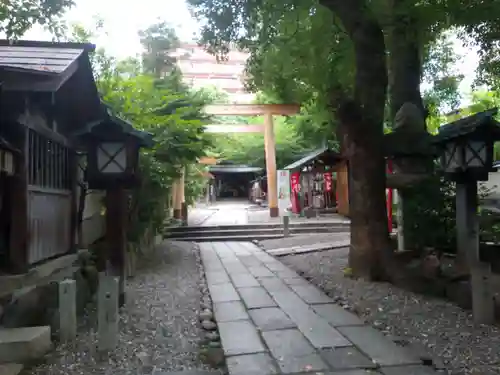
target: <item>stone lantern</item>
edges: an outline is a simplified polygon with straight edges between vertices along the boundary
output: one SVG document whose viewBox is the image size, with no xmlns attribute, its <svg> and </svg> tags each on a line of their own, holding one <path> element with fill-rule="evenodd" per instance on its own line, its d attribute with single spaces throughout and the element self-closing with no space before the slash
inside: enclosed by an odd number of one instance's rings
<svg viewBox="0 0 500 375">
<path fill-rule="evenodd" d="M 477 181 L 487 181 L 489 172 L 493 171 L 493 156 L 494 142 L 500 140 L 500 124 L 494 118 L 499 111 L 495 108 L 466 117 L 443 126 L 439 129 L 439 133 L 435 137 L 435 143 L 440 151 L 440 165 L 445 177 L 456 182 L 456 210 L 457 232 L 457 263 L 464 264 L 470 270 L 474 319 L 476 323 L 490 324 L 494 323 L 494 300 L 491 282 L 491 267 L 489 263 L 481 262 L 479 251 L 478 194 Z"/>
<path fill-rule="evenodd" d="M 122 188 L 130 188 L 136 186 L 139 181 L 138 164 L 140 147 L 150 147 L 153 143 L 151 134 L 134 129 L 132 125 L 116 116 L 113 116 L 108 109 L 102 119 L 90 124 L 76 136 L 85 146 L 87 155 L 86 180 L 90 189 L 108 189 L 118 185 Z"/>
</svg>

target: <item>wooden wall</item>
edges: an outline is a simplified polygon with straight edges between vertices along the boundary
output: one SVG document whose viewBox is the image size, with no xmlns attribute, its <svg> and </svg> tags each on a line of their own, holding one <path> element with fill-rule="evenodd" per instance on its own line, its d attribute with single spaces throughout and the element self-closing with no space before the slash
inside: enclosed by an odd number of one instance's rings
<svg viewBox="0 0 500 375">
<path fill-rule="evenodd" d="M 342 215 L 349 216 L 349 177 L 347 161 L 341 161 L 337 166 L 336 170 L 337 174 L 337 184 L 336 188 L 338 193 L 337 194 L 338 201 L 337 204 L 337 212 Z"/>
</svg>

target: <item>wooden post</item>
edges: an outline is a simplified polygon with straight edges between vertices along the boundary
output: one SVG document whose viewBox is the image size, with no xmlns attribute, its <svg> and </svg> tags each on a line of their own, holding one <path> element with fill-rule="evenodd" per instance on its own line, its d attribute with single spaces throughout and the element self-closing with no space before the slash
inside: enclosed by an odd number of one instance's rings
<svg viewBox="0 0 500 375">
<path fill-rule="evenodd" d="M 396 190 L 397 202 L 397 207 L 396 211 L 397 219 L 397 251 L 401 251 L 405 250 L 404 223 L 403 206 L 403 198 L 401 192 L 398 190 Z"/>
<path fill-rule="evenodd" d="M 471 181 L 463 184 L 457 183 L 457 231 L 460 241 L 464 241 L 459 246 L 466 252 L 468 266 L 470 267 L 473 310 L 474 323 L 479 324 L 494 324 L 494 300 L 490 282 L 491 274 L 490 264 L 481 263 L 479 251 L 479 223 L 477 213 L 478 204 L 477 191 L 477 181 Z M 462 236 L 460 232 L 466 233 Z"/>
<path fill-rule="evenodd" d="M 75 151 L 69 151 L 68 160 L 69 164 L 71 167 L 70 171 L 71 191 L 71 222 L 70 226 L 71 250 L 73 252 L 77 252 L 78 248 L 82 243 L 80 236 L 82 223 L 80 221 L 79 213 L 79 209 L 78 205 L 79 201 L 78 193 L 83 193 L 83 189 L 79 189 L 78 184 L 78 173 L 79 169 L 77 156 Z"/>
<path fill-rule="evenodd" d="M 22 153 L 15 157 L 14 163 L 15 165 L 15 172 L 14 176 L 8 177 L 8 184 L 9 194 L 11 201 L 11 213 L 9 253 L 9 263 L 12 271 L 16 273 L 24 273 L 28 271 L 29 265 L 29 258 L 28 253 L 29 249 L 28 220 L 28 188 L 26 155 Z"/>
<path fill-rule="evenodd" d="M 100 273 L 99 276 L 98 303 L 98 347 L 99 351 L 108 351 L 116 348 L 118 340 L 118 306 L 119 282 L 117 278 Z"/>
<path fill-rule="evenodd" d="M 125 254 L 127 241 L 126 240 L 126 227 L 128 211 L 125 191 L 122 187 L 118 186 L 106 191 L 106 239 L 109 257 L 109 261 L 107 269 L 108 274 L 119 278 L 119 306 L 122 307 L 125 303 L 125 290 L 124 286 L 125 274 Z"/>
<path fill-rule="evenodd" d="M 276 157 L 275 154 L 275 142 L 273 126 L 273 120 L 271 111 L 264 114 L 264 130 L 265 150 L 267 181 L 267 199 L 271 217 L 279 217 L 277 187 Z"/>
<path fill-rule="evenodd" d="M 187 212 L 188 214 L 185 198 L 185 182 L 186 168 L 184 167 L 183 166 L 182 173 L 180 180 L 180 189 L 181 199 L 180 197 L 181 203 L 181 218 L 184 224 L 187 224 Z"/>
<path fill-rule="evenodd" d="M 59 283 L 59 335 L 61 342 L 67 342 L 72 340 L 76 337 L 77 327 L 76 297 L 76 281 L 67 279 Z"/>
<path fill-rule="evenodd" d="M 175 183 L 175 195 L 173 217 L 176 219 L 181 219 L 182 201 L 182 191 L 183 187 L 181 186 L 181 182 L 180 178 L 176 180 L 175 179 L 174 185 Z"/>
<path fill-rule="evenodd" d="M 175 204 L 177 197 L 177 185 L 176 180 L 174 180 L 171 187 L 171 199 L 172 217 L 176 218 L 175 217 L 175 211 L 174 213 L 175 208 Z"/>
<path fill-rule="evenodd" d="M 468 199 L 467 194 L 468 189 L 466 184 L 456 183 L 456 216 L 457 238 L 457 254 L 455 267 L 459 273 L 465 273 L 469 272 L 469 266 L 473 261 L 469 254 L 470 250 L 468 247 L 468 240 L 467 242 L 468 235 L 467 231 L 463 229 L 468 227 L 467 216 L 468 216 L 467 209 L 467 203 Z"/>
</svg>

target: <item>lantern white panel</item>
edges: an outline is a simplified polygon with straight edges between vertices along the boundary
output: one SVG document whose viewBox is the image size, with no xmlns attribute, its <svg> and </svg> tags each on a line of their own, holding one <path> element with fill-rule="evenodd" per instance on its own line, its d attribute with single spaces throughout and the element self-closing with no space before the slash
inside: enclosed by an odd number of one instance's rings
<svg viewBox="0 0 500 375">
<path fill-rule="evenodd" d="M 480 141 L 469 141 L 467 144 L 465 156 L 467 167 L 481 167 L 485 166 L 487 157 L 486 150 L 486 146 L 484 142 Z"/>
<path fill-rule="evenodd" d="M 4 165 L 3 163 L 4 169 L 4 171 L 10 176 L 14 174 L 14 165 L 13 154 L 9 151 L 5 151 L 3 155 L 4 161 L 3 159 Z"/>
<path fill-rule="evenodd" d="M 124 144 L 115 142 L 101 143 L 97 149 L 97 164 L 98 170 L 102 173 L 123 173 L 126 169 L 126 149 Z"/>
</svg>

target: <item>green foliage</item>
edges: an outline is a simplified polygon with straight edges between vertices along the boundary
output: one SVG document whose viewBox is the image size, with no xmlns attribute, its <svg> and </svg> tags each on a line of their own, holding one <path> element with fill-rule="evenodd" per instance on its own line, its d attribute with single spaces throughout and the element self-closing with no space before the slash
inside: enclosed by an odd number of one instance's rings
<svg viewBox="0 0 500 375">
<path fill-rule="evenodd" d="M 405 241 L 413 249 L 422 249 L 426 247 L 431 247 L 442 250 L 450 250 L 454 249 L 456 241 L 455 198 L 455 185 L 436 174 L 427 180 L 410 188 L 405 190 L 404 210 L 405 214 Z"/>
<path fill-rule="evenodd" d="M 146 231 L 159 229 L 167 217 L 169 210 L 169 198 L 173 181 L 181 176 L 182 170 L 186 171 L 186 182 L 185 197 L 188 204 L 198 197 L 205 179 L 196 169 L 194 165 L 211 145 L 211 137 L 204 133 L 204 126 L 208 120 L 201 112 L 203 105 L 211 98 L 203 92 L 189 92 L 180 82 L 179 72 L 169 66 L 172 61 L 160 60 L 166 52 L 161 50 L 175 44 L 168 39 L 176 40 L 175 34 L 162 23 L 158 25 L 153 25 L 141 34 L 145 49 L 142 62 L 132 58 L 120 61 L 108 56 L 104 50 L 97 50 L 92 57 L 92 63 L 95 71 L 97 85 L 103 101 L 109 105 L 115 114 L 133 124 L 135 128 L 153 134 L 155 143 L 152 148 L 141 150 L 140 164 L 141 186 L 132 191 L 128 236 L 130 241 L 139 241 Z M 72 40 L 85 41 L 96 36 L 96 31 L 90 32 L 75 24 L 72 35 Z"/>
<path fill-rule="evenodd" d="M 59 18 L 64 15 L 66 10 L 75 4 L 73 0 L 4 0 L 0 2 L 0 32 L 5 33 L 8 39 L 15 39 L 24 35 L 33 25 L 37 24 L 46 26 L 52 33 L 59 36 L 63 32 L 63 28 Z"/>
<path fill-rule="evenodd" d="M 233 134 L 218 134 L 214 141 L 215 145 L 214 151 L 222 158 L 238 164 L 251 164 L 249 165 L 265 168 L 264 137 L 262 133 L 237 133 Z M 293 124 L 287 123 L 285 119 L 276 118 L 274 123 L 276 150 L 276 161 L 278 168 L 283 167 L 295 161 L 314 149 L 313 145 L 307 143 L 302 136 L 298 134 Z M 254 124 L 262 123 L 262 119 L 256 118 L 251 122 Z"/>
</svg>

